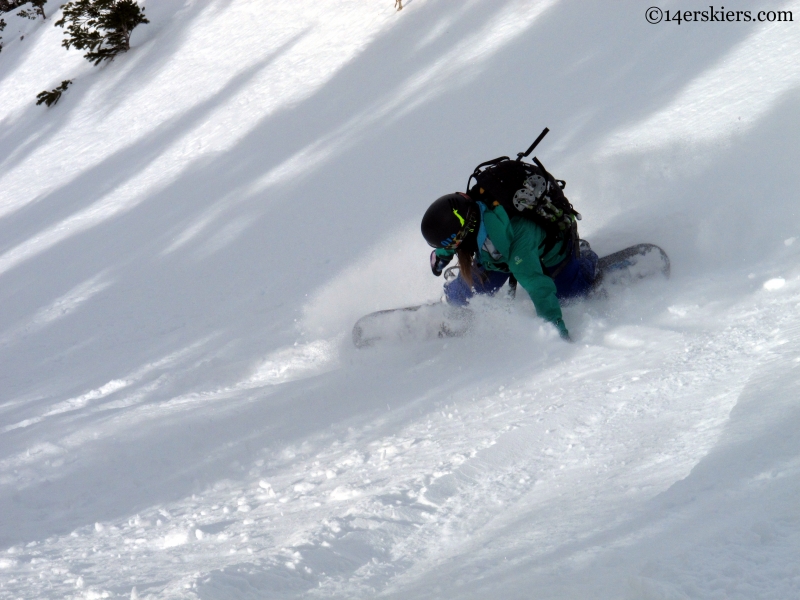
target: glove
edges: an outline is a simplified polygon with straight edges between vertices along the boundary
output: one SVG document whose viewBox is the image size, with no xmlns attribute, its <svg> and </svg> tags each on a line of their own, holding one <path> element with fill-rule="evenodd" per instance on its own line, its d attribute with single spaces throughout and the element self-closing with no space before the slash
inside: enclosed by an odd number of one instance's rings
<svg viewBox="0 0 800 600">
<path fill-rule="evenodd" d="M 435 250 L 430 254 L 430 261 L 431 269 L 433 273 L 437 277 L 441 275 L 446 266 L 449 264 L 453 257 L 446 258 L 438 257 Z"/>
<path fill-rule="evenodd" d="M 560 337 L 564 340 L 571 343 L 573 342 L 565 325 L 563 319 L 558 319 L 554 324 L 558 330 Z"/>
</svg>

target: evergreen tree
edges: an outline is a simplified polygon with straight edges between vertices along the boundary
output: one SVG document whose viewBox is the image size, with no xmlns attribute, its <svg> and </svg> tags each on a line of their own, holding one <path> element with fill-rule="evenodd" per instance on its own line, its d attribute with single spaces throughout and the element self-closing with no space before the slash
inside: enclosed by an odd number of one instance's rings
<svg viewBox="0 0 800 600">
<path fill-rule="evenodd" d="M 49 107 L 58 102 L 63 92 L 72 84 L 72 80 L 66 80 L 61 83 L 61 85 L 50 91 L 43 91 L 37 95 L 37 106 L 44 103 Z"/>
<path fill-rule="evenodd" d="M 0 0 L 0 12 L 10 12 L 15 9 L 30 1 L 31 0 Z"/>
<path fill-rule="evenodd" d="M 41 16 L 43 20 L 47 18 L 44 10 L 44 6 L 48 0 L 30 0 L 31 8 L 22 10 L 17 14 L 22 17 L 34 20 L 39 16 Z"/>
<path fill-rule="evenodd" d="M 22 17 L 31 19 L 35 19 L 40 15 L 43 20 L 47 18 L 44 9 L 47 0 L 0 0 L 0 13 L 10 12 L 15 9 L 28 3 L 32 4 L 31 8 L 22 10 L 17 14 Z M 8 24 L 2 19 L 0 19 L 0 33 Z M 2 51 L 2 37 L 0 37 L 0 51 Z"/>
<path fill-rule="evenodd" d="M 130 35 L 137 25 L 149 23 L 144 14 L 144 10 L 138 6 L 135 0 L 72 0 L 63 6 L 63 17 L 54 24 L 61 27 L 67 26 L 67 36 L 61 43 L 67 49 L 74 47 L 79 50 L 89 50 L 83 57 L 97 65 L 104 60 L 112 60 L 117 54 L 130 50 Z"/>
</svg>

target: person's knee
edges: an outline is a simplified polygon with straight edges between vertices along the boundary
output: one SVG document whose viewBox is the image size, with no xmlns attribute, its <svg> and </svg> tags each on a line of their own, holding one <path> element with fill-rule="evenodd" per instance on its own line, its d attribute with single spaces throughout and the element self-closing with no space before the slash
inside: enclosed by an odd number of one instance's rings
<svg viewBox="0 0 800 600">
<path fill-rule="evenodd" d="M 500 290 L 507 280 L 510 275 L 496 271 L 485 271 L 481 279 L 475 283 L 474 289 L 476 293 L 491 295 L 495 295 L 498 290 Z"/>
<path fill-rule="evenodd" d="M 594 281 L 595 268 L 590 258 L 582 255 L 580 258 L 573 259 L 556 279 L 557 297 L 561 300 L 565 300 L 573 298 L 578 298 L 587 295 Z"/>
</svg>

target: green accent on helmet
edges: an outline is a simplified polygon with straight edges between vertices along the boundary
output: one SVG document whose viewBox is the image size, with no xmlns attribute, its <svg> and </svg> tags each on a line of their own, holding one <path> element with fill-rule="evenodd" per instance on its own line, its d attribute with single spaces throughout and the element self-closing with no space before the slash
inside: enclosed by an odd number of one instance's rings
<svg viewBox="0 0 800 600">
<path fill-rule="evenodd" d="M 437 248 L 455 249 L 468 237 L 474 233 L 480 221 L 480 212 L 474 201 L 467 194 L 453 193 L 441 197 L 432 203 L 423 217 L 421 224 L 421 233 L 430 246 Z"/>
</svg>

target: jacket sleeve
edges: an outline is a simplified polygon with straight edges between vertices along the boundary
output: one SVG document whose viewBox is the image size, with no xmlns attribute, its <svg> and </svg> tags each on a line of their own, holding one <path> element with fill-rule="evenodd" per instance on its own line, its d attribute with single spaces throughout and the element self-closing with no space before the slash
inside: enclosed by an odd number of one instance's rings
<svg viewBox="0 0 800 600">
<path fill-rule="evenodd" d="M 556 325 L 563 334 L 567 332 L 563 323 L 561 307 L 556 296 L 556 286 L 552 279 L 543 272 L 539 255 L 539 247 L 544 238 L 544 232 L 532 222 L 522 219 L 514 219 L 511 224 L 513 229 L 513 237 L 509 248 L 508 261 L 509 270 L 528 293 L 532 300 L 538 315 L 542 318 Z"/>
</svg>

